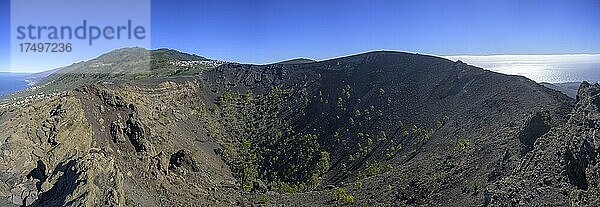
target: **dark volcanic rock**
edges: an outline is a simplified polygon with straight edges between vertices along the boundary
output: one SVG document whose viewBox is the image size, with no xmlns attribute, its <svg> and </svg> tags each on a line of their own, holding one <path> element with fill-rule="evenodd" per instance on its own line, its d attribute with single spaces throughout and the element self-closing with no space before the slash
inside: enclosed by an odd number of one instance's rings
<svg viewBox="0 0 600 207">
<path fill-rule="evenodd" d="M 252 191 L 257 192 L 264 193 L 268 190 L 267 186 L 263 181 L 259 179 L 260 180 L 253 181 L 252 190 Z"/>
<path fill-rule="evenodd" d="M 135 147 L 136 151 L 146 151 L 149 149 L 148 144 L 146 139 L 147 135 L 143 125 L 140 121 L 131 116 L 129 120 L 128 119 L 126 123 L 127 127 L 125 131 L 125 133 L 128 137 L 132 145 Z"/>
<path fill-rule="evenodd" d="M 171 157 L 169 163 L 169 168 L 172 170 L 176 170 L 182 167 L 188 170 L 190 170 L 194 172 L 198 172 L 200 171 L 200 167 L 190 151 L 188 150 L 179 150 L 179 151 L 171 155 Z"/>
<path fill-rule="evenodd" d="M 254 65 L 218 63 L 167 51 L 168 57 L 151 60 L 153 70 L 131 75 L 125 73 L 128 68 L 148 68 L 140 65 L 147 50 L 123 50 L 75 65 L 71 70 L 94 70 L 98 76 L 89 77 L 82 73 L 54 73 L 51 85 L 66 87 L 83 83 L 95 85 L 27 101 L 16 106 L 0 105 L 0 185 L 0 195 L 17 203 L 44 206 L 237 206 L 257 204 L 268 206 L 332 206 L 341 205 L 372 206 L 592 206 L 598 204 L 599 184 L 598 148 L 599 138 L 599 85 L 582 84 L 577 101 L 522 77 L 499 74 L 465 64 L 431 56 L 394 52 L 374 52 L 324 61 L 295 64 Z M 74 80 L 73 84 L 59 81 Z"/>
<path fill-rule="evenodd" d="M 112 122 L 110 126 L 110 134 L 114 142 L 119 143 L 123 143 L 127 140 L 126 139 L 124 132 L 126 129 L 126 127 L 121 123 L 117 121 L 116 122 Z"/>
<path fill-rule="evenodd" d="M 127 106 L 127 104 L 123 99 L 121 96 L 115 95 L 105 90 L 103 90 L 99 92 L 99 96 L 107 105 L 115 107 L 122 107 Z"/>
<path fill-rule="evenodd" d="M 530 155 L 523 158 L 521 167 L 517 169 L 515 174 L 495 183 L 495 187 L 492 191 L 492 204 L 496 206 L 504 206 L 509 204 L 535 206 L 557 205 L 562 206 L 594 206 L 600 203 L 600 190 L 598 153 L 600 149 L 600 138 L 599 134 L 600 126 L 600 111 L 597 102 L 600 98 L 600 84 L 591 85 L 584 82 L 578 92 L 576 106 L 572 111 L 568 122 L 540 137 Z"/>
<path fill-rule="evenodd" d="M 528 118 L 525 126 L 522 130 L 519 135 L 519 139 L 524 146 L 521 152 L 522 155 L 524 155 L 532 150 L 535 142 L 537 139 L 549 131 L 551 127 L 549 123 L 549 118 L 547 115 L 543 115 L 541 112 L 537 112 Z"/>
</svg>

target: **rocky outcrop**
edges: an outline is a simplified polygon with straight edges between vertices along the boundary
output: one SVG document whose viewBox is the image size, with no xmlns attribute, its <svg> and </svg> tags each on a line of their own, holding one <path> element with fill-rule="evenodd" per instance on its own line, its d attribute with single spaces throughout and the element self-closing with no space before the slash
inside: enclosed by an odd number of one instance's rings
<svg viewBox="0 0 600 207">
<path fill-rule="evenodd" d="M 599 104 L 600 100 L 600 84 L 593 85 L 583 82 L 577 96 L 577 103 L 570 115 L 568 122 L 557 128 L 551 130 L 539 138 L 529 155 L 523 157 L 520 168 L 516 170 L 515 174 L 497 182 L 491 188 L 491 205 L 496 206 L 516 205 L 539 206 L 553 205 L 566 206 L 594 206 L 600 203 L 600 163 L 597 156 L 600 151 L 600 109 Z"/>
<path fill-rule="evenodd" d="M 91 143 L 90 126 L 85 117 L 79 101 L 68 95 L 51 96 L 47 99 L 24 105 L 10 111 L 11 118 L 0 123 L 4 130 L 0 132 L 0 137 L 3 137 L 1 144 L 3 152 L 0 156 L 0 168 L 2 180 L 0 184 L 0 194 L 7 197 L 8 201 L 15 205 L 22 205 L 27 206 L 36 204 L 42 194 L 49 190 L 55 183 L 56 176 L 52 176 L 52 172 L 57 171 L 68 160 L 86 155 Z"/>
<path fill-rule="evenodd" d="M 50 117 L 45 120 L 41 125 L 41 128 L 37 131 L 37 135 L 40 140 L 40 141 L 49 143 L 50 144 L 54 146 L 58 144 L 57 136 L 57 132 L 60 130 L 56 127 L 60 127 L 61 117 L 61 115 L 64 111 L 61 104 L 60 104 L 53 108 L 50 112 Z"/>
<path fill-rule="evenodd" d="M 192 152 L 188 150 L 180 150 L 173 154 L 172 153 L 169 163 L 169 169 L 174 171 L 183 169 L 194 172 L 199 172 L 200 170 L 200 166 L 192 155 Z"/>
<path fill-rule="evenodd" d="M 131 143 L 138 152 L 144 152 L 149 150 L 150 148 L 147 139 L 149 136 L 146 131 L 143 124 L 132 115 L 131 114 L 129 120 L 127 120 L 126 124 L 127 128 L 124 131 L 128 138 Z"/>
<path fill-rule="evenodd" d="M 110 106 L 117 107 L 123 107 L 127 106 L 126 100 L 125 102 L 123 99 L 123 97 L 116 95 L 105 90 L 102 90 L 101 92 L 100 90 L 98 96 L 102 99 L 104 103 Z"/>
<path fill-rule="evenodd" d="M 574 204 L 581 205 L 600 204 L 600 161 L 598 155 L 600 152 L 600 84 L 596 84 L 592 85 L 586 82 L 583 82 L 578 92 L 577 99 L 578 103 L 574 110 L 568 123 L 570 132 L 568 144 L 565 155 L 565 159 L 566 165 L 564 169 L 571 184 L 575 186 L 582 191 L 581 198 L 574 198 Z"/>
<path fill-rule="evenodd" d="M 519 140 L 523 145 L 521 152 L 522 155 L 524 155 L 532 150 L 533 150 L 534 144 L 537 139 L 549 131 L 551 128 L 548 115 L 546 115 L 540 112 L 537 112 L 529 117 L 526 124 L 520 132 L 518 136 Z"/>
<path fill-rule="evenodd" d="M 112 122 L 110 126 L 110 134 L 114 142 L 119 143 L 123 143 L 126 141 L 126 137 L 124 132 L 127 130 L 124 124 L 123 124 L 118 121 L 114 121 L 116 122 Z"/>
<path fill-rule="evenodd" d="M 113 159 L 100 153 L 91 153 L 80 159 L 71 160 L 58 167 L 49 178 L 52 187 L 41 193 L 33 206 L 125 206 L 125 201 L 123 183 L 123 177 L 116 167 Z"/>
</svg>

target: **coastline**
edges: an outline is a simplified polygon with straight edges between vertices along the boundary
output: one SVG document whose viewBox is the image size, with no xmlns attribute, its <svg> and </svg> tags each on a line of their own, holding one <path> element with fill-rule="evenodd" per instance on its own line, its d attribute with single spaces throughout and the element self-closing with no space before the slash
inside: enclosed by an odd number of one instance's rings
<svg viewBox="0 0 600 207">
<path fill-rule="evenodd" d="M 29 87 L 36 82 L 33 81 L 29 81 L 27 77 L 32 74 L 22 73 L 21 73 L 0 72 L 0 97 L 3 97 L 10 94 L 27 89 Z"/>
</svg>

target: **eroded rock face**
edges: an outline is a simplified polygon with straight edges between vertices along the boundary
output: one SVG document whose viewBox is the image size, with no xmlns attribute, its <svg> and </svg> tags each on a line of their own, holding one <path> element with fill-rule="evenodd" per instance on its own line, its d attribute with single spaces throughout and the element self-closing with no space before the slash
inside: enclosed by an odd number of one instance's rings
<svg viewBox="0 0 600 207">
<path fill-rule="evenodd" d="M 50 190 L 56 183 L 56 172 L 60 172 L 66 161 L 87 154 L 87 150 L 91 144 L 91 137 L 90 126 L 85 117 L 79 101 L 68 94 L 60 94 L 38 101 L 22 105 L 10 111 L 10 118 L 0 122 L 0 127 L 5 130 L 0 131 L 2 153 L 0 153 L 0 167 L 2 183 L 0 187 L 0 194 L 6 197 L 12 204 L 21 206 L 38 205 L 40 196 Z"/>
<path fill-rule="evenodd" d="M 116 95 L 105 90 L 103 90 L 99 92 L 99 96 L 107 105 L 115 107 L 123 107 L 127 106 L 127 102 L 120 96 Z"/>
<path fill-rule="evenodd" d="M 572 114 L 570 121 L 569 119 L 571 141 L 569 140 L 565 156 L 566 165 L 565 170 L 571 184 L 575 186 L 582 191 L 582 199 L 573 198 L 574 204 L 581 205 L 590 205 L 600 203 L 600 161 L 598 155 L 600 152 L 600 104 L 600 84 L 596 84 L 592 85 L 586 82 L 582 83 L 577 96 L 578 103 Z"/>
<path fill-rule="evenodd" d="M 549 131 L 551 127 L 549 123 L 548 116 L 542 113 L 541 111 L 530 116 L 524 127 L 518 136 L 520 141 L 523 145 L 521 152 L 522 155 L 524 155 L 532 150 L 533 150 L 534 144 L 537 139 Z"/>
<path fill-rule="evenodd" d="M 124 132 L 126 129 L 125 125 L 119 122 L 120 121 L 114 121 L 116 122 L 112 122 L 110 126 L 110 133 L 112 138 L 114 142 L 119 143 L 123 143 L 127 140 L 126 139 Z"/>
<path fill-rule="evenodd" d="M 147 135 L 143 125 L 140 121 L 131 116 L 129 120 L 126 123 L 127 127 L 125 131 L 125 133 L 128 137 L 130 141 L 137 151 L 141 152 L 142 151 L 148 151 L 149 147 L 147 146 L 148 144 L 146 138 Z"/>
<path fill-rule="evenodd" d="M 195 172 L 199 172 L 200 170 L 200 166 L 192 155 L 192 152 L 188 150 L 179 150 L 179 151 L 173 154 L 170 159 L 169 164 L 169 168 L 172 170 L 177 170 L 181 168 Z"/>
<path fill-rule="evenodd" d="M 123 175 L 116 169 L 114 159 L 99 153 L 90 153 L 82 158 L 70 161 L 58 167 L 49 179 L 55 181 L 51 188 L 46 191 L 39 194 L 39 199 L 32 205 L 49 206 L 123 206 L 125 203 L 123 185 Z"/>
<path fill-rule="evenodd" d="M 61 103 L 54 108 L 49 113 L 50 117 L 45 120 L 41 125 L 41 127 L 38 131 L 37 135 L 40 140 L 40 141 L 49 143 L 50 144 L 54 146 L 58 144 L 59 143 L 57 139 L 57 132 L 60 130 L 57 128 L 61 126 L 61 115 L 66 111 L 61 107 L 63 107 Z"/>
<path fill-rule="evenodd" d="M 577 206 L 593 206 L 600 203 L 600 163 L 598 159 L 600 148 L 600 111 L 597 103 L 600 99 L 600 84 L 592 85 L 584 82 L 579 89 L 576 106 L 572 111 L 568 122 L 542 136 L 536 141 L 530 154 L 523 158 L 521 168 L 517 169 L 515 174 L 497 182 L 491 188 L 491 205 L 495 206 L 516 205 L 539 206 L 552 205 Z"/>
</svg>

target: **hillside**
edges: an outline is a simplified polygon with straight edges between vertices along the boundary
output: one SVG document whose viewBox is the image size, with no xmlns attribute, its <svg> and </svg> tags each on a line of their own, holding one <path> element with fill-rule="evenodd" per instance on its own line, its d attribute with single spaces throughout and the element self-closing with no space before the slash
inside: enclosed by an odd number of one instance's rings
<svg viewBox="0 0 600 207">
<path fill-rule="evenodd" d="M 584 84 L 576 101 L 557 91 L 549 89 L 523 77 L 505 75 L 437 57 L 397 52 L 373 52 L 323 61 L 292 64 L 251 65 L 214 61 L 169 50 L 148 51 L 140 48 L 118 50 L 54 73 L 39 87 L 46 95 L 18 99 L 0 106 L 1 145 L 5 153 L 0 160 L 1 176 L 0 188 L 1 204 L 45 206 L 59 205 L 160 206 L 212 206 L 266 205 L 316 206 L 357 205 L 429 206 L 546 205 L 586 205 L 597 203 L 598 182 L 595 131 L 599 126 L 597 122 L 599 85 Z"/>
<path fill-rule="evenodd" d="M 274 64 L 296 64 L 313 63 L 317 61 L 311 59 L 305 58 L 298 58 L 294 59 L 278 62 Z"/>
<path fill-rule="evenodd" d="M 577 95 L 579 87 L 580 87 L 581 83 L 579 82 L 569 82 L 565 83 L 539 83 L 542 85 L 555 90 L 559 91 L 568 96 L 575 99 Z"/>
<path fill-rule="evenodd" d="M 133 80 L 159 77 L 192 76 L 202 71 L 211 69 L 225 63 L 224 61 L 211 60 L 206 58 L 169 49 L 148 50 L 141 48 L 136 47 L 119 49 L 90 60 L 80 62 L 64 67 L 33 75 L 28 79 L 35 84 L 28 89 L 10 96 L 7 98 L 17 98 L 41 93 L 48 94 L 55 93 L 67 90 L 72 90 L 78 87 L 93 84 L 110 84 L 127 82 Z"/>
</svg>

